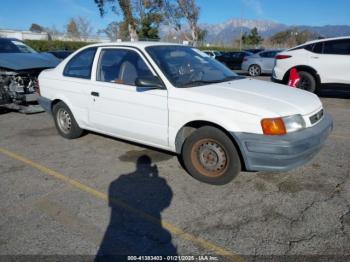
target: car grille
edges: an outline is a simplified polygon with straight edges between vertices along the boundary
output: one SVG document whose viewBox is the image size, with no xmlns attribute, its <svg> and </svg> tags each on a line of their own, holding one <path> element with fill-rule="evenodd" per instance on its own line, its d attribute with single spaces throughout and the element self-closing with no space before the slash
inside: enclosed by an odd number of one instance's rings
<svg viewBox="0 0 350 262">
<path fill-rule="evenodd" d="M 316 123 L 321 120 L 324 114 L 324 110 L 322 108 L 320 111 L 313 115 L 309 118 L 312 125 Z"/>
</svg>

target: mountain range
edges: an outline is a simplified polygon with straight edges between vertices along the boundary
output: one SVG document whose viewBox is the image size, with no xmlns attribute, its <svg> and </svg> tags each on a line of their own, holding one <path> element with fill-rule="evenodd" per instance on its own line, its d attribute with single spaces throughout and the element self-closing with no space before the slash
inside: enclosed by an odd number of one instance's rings
<svg viewBox="0 0 350 262">
<path fill-rule="evenodd" d="M 206 42 L 211 43 L 217 43 L 228 44 L 232 43 L 234 39 L 239 38 L 241 32 L 248 32 L 255 27 L 257 28 L 259 33 L 262 37 L 267 38 L 279 32 L 294 28 L 298 29 L 300 31 L 306 30 L 317 34 L 324 37 L 350 36 L 350 25 L 336 25 L 314 26 L 309 26 L 305 25 L 299 26 L 287 25 L 267 20 L 231 19 L 222 23 L 214 24 L 201 24 L 200 27 L 207 30 Z M 162 35 L 169 31 L 169 28 L 162 28 L 161 33 Z M 184 27 L 183 30 L 187 31 L 188 27 Z"/>
</svg>

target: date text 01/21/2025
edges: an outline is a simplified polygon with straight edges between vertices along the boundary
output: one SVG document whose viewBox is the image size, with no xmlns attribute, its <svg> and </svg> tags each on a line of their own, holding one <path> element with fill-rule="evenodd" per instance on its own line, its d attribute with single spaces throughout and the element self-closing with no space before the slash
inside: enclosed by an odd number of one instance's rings
<svg viewBox="0 0 350 262">
<path fill-rule="evenodd" d="M 210 255 L 211 256 L 203 255 L 201 256 L 128 256 L 127 259 L 129 261 L 218 261 L 218 258 L 219 257 Z"/>
</svg>

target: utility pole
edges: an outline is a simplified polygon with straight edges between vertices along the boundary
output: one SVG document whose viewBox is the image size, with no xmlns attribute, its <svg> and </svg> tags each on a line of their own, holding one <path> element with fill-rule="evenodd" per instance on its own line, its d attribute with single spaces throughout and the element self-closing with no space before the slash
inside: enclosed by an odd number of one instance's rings
<svg viewBox="0 0 350 262">
<path fill-rule="evenodd" d="M 242 50 L 242 45 L 243 29 L 243 18 L 244 10 L 244 6 L 243 2 L 241 7 L 240 22 L 240 35 L 239 48 L 241 52 Z"/>
</svg>

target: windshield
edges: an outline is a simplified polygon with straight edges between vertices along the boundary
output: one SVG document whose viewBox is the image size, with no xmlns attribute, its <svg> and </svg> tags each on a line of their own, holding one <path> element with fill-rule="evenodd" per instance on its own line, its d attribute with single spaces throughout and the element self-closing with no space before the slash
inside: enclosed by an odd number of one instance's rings
<svg viewBox="0 0 350 262">
<path fill-rule="evenodd" d="M 185 46 L 153 46 L 145 48 L 147 51 L 171 83 L 176 87 L 180 88 L 197 86 L 228 81 L 236 79 L 240 79 L 243 77 L 240 77 L 225 66 L 219 62 L 211 58 L 206 54 L 197 49 Z"/>
<path fill-rule="evenodd" d="M 22 42 L 17 40 L 5 39 L 0 39 L 0 53 L 36 53 L 36 51 Z"/>
</svg>

